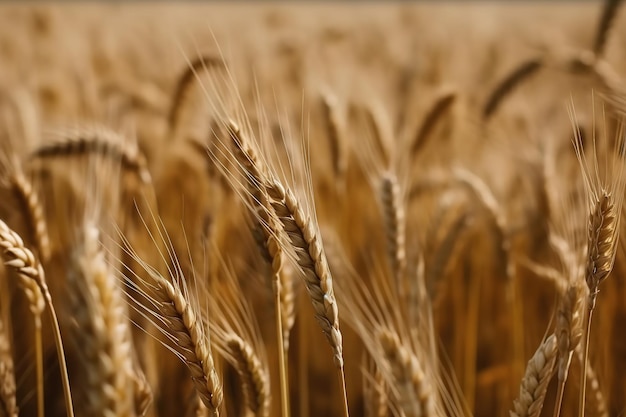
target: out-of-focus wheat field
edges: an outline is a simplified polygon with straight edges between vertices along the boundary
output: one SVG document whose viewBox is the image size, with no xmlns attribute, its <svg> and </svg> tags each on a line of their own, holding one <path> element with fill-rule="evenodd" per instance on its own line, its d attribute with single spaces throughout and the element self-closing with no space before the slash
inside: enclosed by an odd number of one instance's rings
<svg viewBox="0 0 626 417">
<path fill-rule="evenodd" d="M 213 2 L 1 2 L 0 7 L 0 243 L 4 264 L 0 276 L 0 416 L 376 416 L 618 416 L 624 413 L 626 357 L 623 225 L 620 221 L 626 182 L 622 120 L 626 112 L 626 21 L 617 1 L 599 2 Z"/>
</svg>

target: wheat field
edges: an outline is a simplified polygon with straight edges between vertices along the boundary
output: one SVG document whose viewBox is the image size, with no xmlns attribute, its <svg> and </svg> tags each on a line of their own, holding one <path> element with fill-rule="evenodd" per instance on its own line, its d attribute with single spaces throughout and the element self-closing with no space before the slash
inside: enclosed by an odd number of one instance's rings
<svg viewBox="0 0 626 417">
<path fill-rule="evenodd" d="M 0 307 L 0 416 L 131 416 L 298 416 L 440 417 L 445 416 L 623 416 L 626 391 L 626 286 L 622 279 L 626 260 L 621 221 L 626 182 L 626 84 L 626 19 L 617 0 L 602 2 L 13 2 L 0 3 L 0 245 L 2 256 Z"/>
</svg>

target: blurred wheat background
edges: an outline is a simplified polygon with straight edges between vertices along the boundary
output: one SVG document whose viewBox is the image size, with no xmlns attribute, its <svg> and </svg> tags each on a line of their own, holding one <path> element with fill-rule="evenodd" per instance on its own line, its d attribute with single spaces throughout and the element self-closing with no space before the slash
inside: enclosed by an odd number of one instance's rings
<svg viewBox="0 0 626 417">
<path fill-rule="evenodd" d="M 626 112 L 626 25 L 618 2 L 239 2 L 1 2 L 0 7 L 0 242 L 3 258 L 0 299 L 0 416 L 408 416 L 622 416 L 626 391 L 626 289 L 622 279 L 626 261 L 620 223 L 626 180 L 622 120 Z"/>
</svg>

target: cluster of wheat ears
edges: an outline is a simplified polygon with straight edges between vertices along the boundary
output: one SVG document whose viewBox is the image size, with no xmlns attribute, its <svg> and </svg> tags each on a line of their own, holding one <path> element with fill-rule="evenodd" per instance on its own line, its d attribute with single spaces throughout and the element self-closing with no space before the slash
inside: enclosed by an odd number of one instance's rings
<svg viewBox="0 0 626 417">
<path fill-rule="evenodd" d="M 147 55 L 122 58 L 107 42 L 106 21 L 84 32 L 91 52 L 69 46 L 80 65 L 71 72 L 47 76 L 59 51 L 53 34 L 68 29 L 47 6 L 3 6 L 4 20 L 17 28 L 14 34 L 0 33 L 1 81 L 12 74 L 36 74 L 23 89 L 8 80 L 0 88 L 0 247 L 2 255 L 0 306 L 0 416 L 348 416 L 512 416 L 569 415 L 606 417 L 623 413 L 626 378 L 625 287 L 621 277 L 626 258 L 620 232 L 626 181 L 626 138 L 621 121 L 626 114 L 626 85 L 606 53 L 620 2 L 608 1 L 601 7 L 592 47 L 556 48 L 547 39 L 529 57 L 508 65 L 489 52 L 472 90 L 445 84 L 442 53 L 434 46 L 427 63 L 400 64 L 374 23 L 363 32 L 331 27 L 319 31 L 318 51 L 351 51 L 334 72 L 287 36 L 291 16 L 279 6 L 262 19 L 282 36 L 254 34 L 250 56 L 230 53 L 224 33 L 201 39 L 216 46 L 209 52 L 187 52 L 178 37 L 176 74 L 160 84 L 144 74 L 166 72 L 167 64 L 149 58 L 147 42 L 138 47 Z M 410 5 L 395 5 L 407 27 L 417 24 Z M 489 48 L 468 36 L 466 41 L 476 54 Z M 31 57 L 13 39 L 28 38 Z"/>
</svg>

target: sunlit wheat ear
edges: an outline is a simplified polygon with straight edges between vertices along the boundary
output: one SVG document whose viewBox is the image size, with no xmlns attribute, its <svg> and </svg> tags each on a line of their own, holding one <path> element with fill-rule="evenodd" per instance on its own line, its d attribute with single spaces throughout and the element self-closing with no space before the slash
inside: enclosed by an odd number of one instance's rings
<svg viewBox="0 0 626 417">
<path fill-rule="evenodd" d="M 95 224 L 87 222 L 83 225 L 82 235 L 74 251 L 68 282 L 70 287 L 73 316 L 78 327 L 74 329 L 74 339 L 77 344 L 77 350 L 86 377 L 77 390 L 82 392 L 85 412 L 93 416 L 131 416 L 135 414 L 134 399 L 134 387 L 130 377 L 133 372 L 131 335 L 123 293 L 120 289 L 114 271 L 109 268 L 105 254 L 99 241 L 100 232 Z"/>
<path fill-rule="evenodd" d="M 25 247 L 21 237 L 0 220 L 0 246 L 3 250 L 3 257 L 6 265 L 14 269 L 18 276 L 27 296 L 31 302 L 31 310 L 39 316 L 46 306 L 51 319 L 63 385 L 67 416 L 74 416 L 69 380 L 58 319 L 53 305 L 51 295 L 49 291 L 42 266 L 31 251 Z"/>
<path fill-rule="evenodd" d="M 18 417 L 19 410 L 17 406 L 16 395 L 16 385 L 13 358 L 7 329 L 3 321 L 0 319 L 0 415 L 8 417 Z"/>
<path fill-rule="evenodd" d="M 528 363 L 525 374 L 520 385 L 520 393 L 518 398 L 514 402 L 513 409 L 510 413 L 510 417 L 539 417 L 543 406 L 549 382 L 553 375 L 557 356 L 557 341 L 555 336 L 551 335 L 542 343 Z"/>
<path fill-rule="evenodd" d="M 447 89 L 439 93 L 435 100 L 424 116 L 421 124 L 410 144 L 409 152 L 411 160 L 415 160 L 419 155 L 421 151 L 427 144 L 439 122 L 444 119 L 445 116 L 449 115 L 452 108 L 457 100 L 457 91 Z"/>
<path fill-rule="evenodd" d="M 123 167 L 137 173 L 142 182 L 147 184 L 152 181 L 145 157 L 136 143 L 103 126 L 90 127 L 65 131 L 61 136 L 47 143 L 42 144 L 31 152 L 31 158 L 55 158 L 74 155 L 86 155 L 95 154 L 121 161 Z"/>
<path fill-rule="evenodd" d="M 496 112 L 503 100 L 513 92 L 515 88 L 538 72 L 544 64 L 541 58 L 531 58 L 521 63 L 510 73 L 499 82 L 487 98 L 482 109 L 482 119 L 487 122 Z"/>
<path fill-rule="evenodd" d="M 157 327 L 167 339 L 166 347 L 180 359 L 189 369 L 196 391 L 212 416 L 219 417 L 223 396 L 222 386 L 215 367 L 210 345 L 209 335 L 197 308 L 192 305 L 184 284 L 185 279 L 175 261 L 173 268 L 169 270 L 170 281 L 136 255 L 123 237 L 123 248 L 143 267 L 150 277 L 150 282 L 143 282 L 143 287 L 139 288 L 130 278 L 126 277 L 127 284 L 132 287 L 132 291 L 138 292 L 144 296 L 148 304 L 141 304 L 129 291 L 128 296 L 132 298 L 133 306 Z M 168 255 L 174 256 L 172 250 L 168 247 Z M 141 281 L 139 276 L 134 277 Z"/>
<path fill-rule="evenodd" d="M 266 190 L 271 200 L 271 204 L 289 237 L 296 252 L 297 261 L 304 275 L 305 285 L 310 296 L 318 321 L 334 352 L 334 362 L 337 367 L 343 368 L 343 350 L 342 335 L 339 329 L 339 317 L 337 304 L 334 296 L 333 283 L 318 232 L 310 219 L 305 213 L 295 195 L 274 178 L 266 184 Z"/>
<path fill-rule="evenodd" d="M 580 166 L 587 199 L 588 219 L 587 253 L 585 279 L 588 288 L 586 325 L 581 372 L 582 387 L 579 396 L 579 415 L 584 416 L 584 409 L 586 385 L 586 371 L 592 318 L 599 291 L 599 285 L 607 278 L 613 267 L 619 239 L 620 220 L 626 182 L 624 174 L 625 164 L 620 150 L 623 149 L 625 140 L 623 124 L 620 124 L 614 144 L 614 148 L 601 149 L 597 146 L 595 134 L 593 138 L 592 159 L 589 161 L 576 130 L 573 141 L 575 151 Z M 575 111 L 571 106 L 570 111 L 570 118 L 574 127 L 576 118 Z"/>
<path fill-rule="evenodd" d="M 219 283 L 215 282 L 210 289 L 203 290 L 209 296 L 210 316 L 213 320 L 211 327 L 212 337 L 217 350 L 237 371 L 240 377 L 247 406 L 256 416 L 265 417 L 269 416 L 271 395 L 269 380 L 269 367 L 264 345 L 254 311 L 246 299 L 245 295 L 238 283 L 238 279 L 228 266 L 223 265 L 224 277 Z"/>
</svg>

